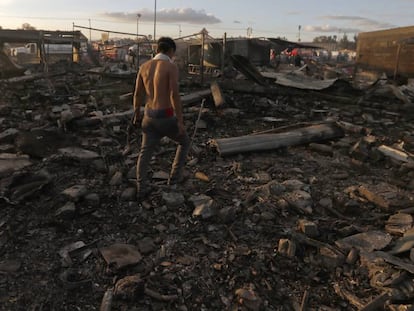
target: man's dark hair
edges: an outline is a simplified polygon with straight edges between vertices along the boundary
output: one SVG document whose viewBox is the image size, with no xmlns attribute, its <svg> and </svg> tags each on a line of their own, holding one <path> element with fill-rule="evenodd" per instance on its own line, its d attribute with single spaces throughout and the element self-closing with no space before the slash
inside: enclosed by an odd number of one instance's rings
<svg viewBox="0 0 414 311">
<path fill-rule="evenodd" d="M 162 37 L 158 39 L 157 44 L 157 53 L 166 53 L 170 51 L 170 49 L 173 49 L 174 53 L 176 50 L 176 45 L 173 39 L 169 37 Z"/>
</svg>

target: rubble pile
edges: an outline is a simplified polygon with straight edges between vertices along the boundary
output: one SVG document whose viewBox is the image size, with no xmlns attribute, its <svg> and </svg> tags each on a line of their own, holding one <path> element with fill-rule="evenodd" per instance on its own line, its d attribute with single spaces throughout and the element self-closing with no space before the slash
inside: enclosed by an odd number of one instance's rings
<svg viewBox="0 0 414 311">
<path fill-rule="evenodd" d="M 133 81 L 94 75 L 78 69 L 47 74 L 25 76 L 0 81 L 0 217 L 0 304 L 4 310 L 22 309 L 41 310 L 238 310 L 409 310 L 414 293 L 414 240 L 413 236 L 414 190 L 414 164 L 413 87 L 409 84 L 398 86 L 383 80 L 364 90 L 356 90 L 347 84 L 334 84 L 326 90 L 313 91 L 273 84 L 260 86 L 244 80 L 221 81 L 205 92 L 189 81 L 183 81 L 184 117 L 190 138 L 197 128 L 187 165 L 185 183 L 176 189 L 166 186 L 175 145 L 165 138 L 152 161 L 152 181 L 154 190 L 148 199 L 140 203 L 135 200 L 135 164 L 140 142 L 139 129 L 130 133 L 130 148 L 126 151 Z M 227 155 L 217 148 L 219 140 L 239 138 L 239 146 L 249 141 L 250 151 L 234 149 Z M 285 140 L 283 144 L 266 141 L 266 148 L 256 150 L 254 141 L 263 136 Z M 334 129 L 335 136 L 327 135 L 325 128 Z M 200 110 L 201 97 L 207 99 Z M 291 138 L 300 133 L 301 140 Z"/>
</svg>

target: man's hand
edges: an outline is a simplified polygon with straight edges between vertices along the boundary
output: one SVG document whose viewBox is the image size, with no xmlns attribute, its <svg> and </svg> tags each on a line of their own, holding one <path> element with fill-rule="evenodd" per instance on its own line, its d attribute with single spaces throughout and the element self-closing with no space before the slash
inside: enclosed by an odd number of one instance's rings
<svg viewBox="0 0 414 311">
<path fill-rule="evenodd" d="M 136 127 L 140 125 L 140 116 L 139 111 L 134 111 L 134 115 L 132 119 L 132 124 Z"/>
</svg>

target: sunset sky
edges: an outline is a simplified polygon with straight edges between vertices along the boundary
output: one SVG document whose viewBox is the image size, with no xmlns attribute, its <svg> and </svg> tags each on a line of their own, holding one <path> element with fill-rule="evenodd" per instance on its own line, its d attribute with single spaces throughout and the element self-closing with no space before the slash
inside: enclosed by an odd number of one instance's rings
<svg viewBox="0 0 414 311">
<path fill-rule="evenodd" d="M 301 24 L 301 41 L 309 41 L 319 35 L 333 35 L 342 36 L 344 32 L 351 37 L 358 32 L 413 25 L 414 0 L 395 0 L 391 1 L 379 0 L 348 0 L 344 1 L 334 0 L 302 0 L 292 1 L 262 0 L 258 1 L 234 0 L 157 0 L 157 17 L 156 36 L 167 35 L 175 38 L 181 35 L 188 35 L 198 32 L 205 27 L 213 37 L 221 37 L 225 31 L 229 37 L 243 36 L 247 35 L 247 28 L 251 27 L 253 37 L 271 37 L 284 36 L 293 41 L 298 40 L 298 29 Z M 18 29 L 25 22 L 39 29 L 58 30 L 72 30 L 72 25 L 89 26 L 89 19 L 92 27 L 131 33 L 137 33 L 137 13 L 141 14 L 139 21 L 139 33 L 145 35 L 153 34 L 155 0 L 116 1 L 112 0 L 73 0 L 69 1 L 55 0 L 35 1 L 31 0 L 0 0 L 0 26 L 4 28 Z M 93 39 L 100 38 L 101 32 L 92 32 Z M 85 35 L 89 36 L 88 30 L 82 30 Z"/>
</svg>

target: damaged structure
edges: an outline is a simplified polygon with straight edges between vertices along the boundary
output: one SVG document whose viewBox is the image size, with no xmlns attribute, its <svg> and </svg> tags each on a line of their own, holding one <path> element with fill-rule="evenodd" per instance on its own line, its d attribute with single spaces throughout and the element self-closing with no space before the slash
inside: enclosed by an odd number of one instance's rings
<svg viewBox="0 0 414 311">
<path fill-rule="evenodd" d="M 363 32 L 358 35 L 357 50 L 357 65 L 361 68 L 384 72 L 391 76 L 401 75 L 407 77 L 414 77 L 414 60 L 413 56 L 414 50 L 414 26 L 411 26 L 371 32 Z"/>
<path fill-rule="evenodd" d="M 49 64 L 47 72 L 25 74 L 21 71 L 0 80 L 0 310 L 241 310 L 245 311 L 276 310 L 394 310 L 413 310 L 414 283 L 414 87 L 411 81 L 399 84 L 385 78 L 361 83 L 349 69 L 354 64 L 308 62 L 297 67 L 287 63 L 276 68 L 259 63 L 272 40 L 250 45 L 247 40 L 237 40 L 240 50 L 233 50 L 223 64 L 227 71 L 216 76 L 208 75 L 201 82 L 197 75 L 183 73 L 180 81 L 185 125 L 192 141 L 183 184 L 176 188 L 168 186 L 169 157 L 176 147 L 172 141 L 163 139 L 152 160 L 151 183 L 154 190 L 149 198 L 141 202 L 136 201 L 136 161 L 140 144 L 140 131 L 131 125 L 134 76 L 104 75 L 104 67 L 92 68 L 92 64 Z M 202 49 L 195 47 L 196 59 L 202 60 Z M 188 56 L 184 41 L 179 51 Z M 216 51 L 223 51 L 223 46 L 211 44 Z M 225 43 L 224 52 L 232 49 Z M 334 77 L 324 74 L 328 69 Z"/>
</svg>

